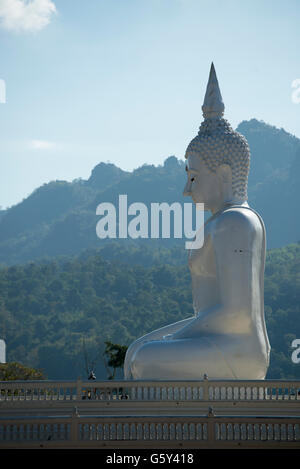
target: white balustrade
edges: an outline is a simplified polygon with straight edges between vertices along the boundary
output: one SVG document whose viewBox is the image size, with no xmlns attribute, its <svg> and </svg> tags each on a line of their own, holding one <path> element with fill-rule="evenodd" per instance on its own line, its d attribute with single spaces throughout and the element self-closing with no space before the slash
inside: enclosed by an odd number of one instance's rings
<svg viewBox="0 0 300 469">
<path fill-rule="evenodd" d="M 145 444 L 149 447 L 163 447 L 166 442 L 177 447 L 200 447 L 240 445 L 244 446 L 285 445 L 300 448 L 300 381 L 275 381 L 271 380 L 257 381 L 216 381 L 205 379 L 197 381 L 68 381 L 64 382 L 48 381 L 26 381 L 0 382 L 0 447 L 35 447 L 39 446 L 66 447 L 113 447 L 116 441 L 125 447 L 138 447 Z"/>
<path fill-rule="evenodd" d="M 149 401 L 231 401 L 300 400 L 300 381 L 271 381 L 267 380 L 259 381 L 213 381 L 205 379 L 200 381 L 96 381 L 92 382 L 79 380 L 70 382 L 42 381 L 12 381 L 0 382 L 0 401 L 39 401 L 43 400 L 62 401 L 73 401 L 85 399 L 114 400 Z"/>
</svg>

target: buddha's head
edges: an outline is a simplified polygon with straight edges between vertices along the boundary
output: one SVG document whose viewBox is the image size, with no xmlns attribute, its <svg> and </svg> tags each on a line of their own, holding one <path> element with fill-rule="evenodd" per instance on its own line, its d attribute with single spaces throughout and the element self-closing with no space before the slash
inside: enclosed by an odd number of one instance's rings
<svg viewBox="0 0 300 469">
<path fill-rule="evenodd" d="M 188 145 L 185 156 L 187 160 L 186 168 L 188 180 L 183 194 L 192 197 L 194 202 L 204 203 L 205 210 L 215 210 L 227 203 L 244 203 L 247 199 L 247 186 L 250 161 L 250 151 L 245 137 L 233 130 L 229 123 L 223 118 L 224 106 L 213 64 L 212 64 L 204 102 L 202 107 L 204 119 L 200 127 L 198 134 Z"/>
</svg>

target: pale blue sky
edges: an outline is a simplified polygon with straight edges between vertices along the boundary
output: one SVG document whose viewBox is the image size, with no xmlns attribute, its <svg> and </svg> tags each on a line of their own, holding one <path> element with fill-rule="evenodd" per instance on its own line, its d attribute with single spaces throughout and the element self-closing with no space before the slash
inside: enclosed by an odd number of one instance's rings
<svg viewBox="0 0 300 469">
<path fill-rule="evenodd" d="M 6 82 L 6 103 L 0 103 L 0 147 L 1 157 L 0 186 L 0 205 L 6 207 L 19 202 L 40 185 L 55 179 L 72 180 L 79 177 L 88 178 L 94 166 L 102 161 L 109 161 L 126 170 L 131 170 L 145 163 L 161 164 L 170 154 L 182 158 L 189 142 L 196 134 L 202 119 L 201 109 L 211 62 L 214 62 L 225 106 L 225 116 L 235 128 L 242 120 L 255 118 L 284 129 L 300 138 L 300 104 L 292 101 L 292 82 L 300 76 L 300 2 L 295 0 L 74 0 L 52 0 L 58 12 L 49 17 L 49 23 L 37 31 L 17 31 L 2 24 L 0 31 L 0 79 Z M 23 0 L 11 0 L 11 5 Z"/>
</svg>

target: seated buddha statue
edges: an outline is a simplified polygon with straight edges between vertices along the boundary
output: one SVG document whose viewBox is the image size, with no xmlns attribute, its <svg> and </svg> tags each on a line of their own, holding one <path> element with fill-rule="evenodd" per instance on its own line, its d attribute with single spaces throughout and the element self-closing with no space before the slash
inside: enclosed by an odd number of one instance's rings
<svg viewBox="0 0 300 469">
<path fill-rule="evenodd" d="M 204 230 L 202 247 L 189 250 L 188 261 L 191 276 L 194 314 L 190 317 L 151 332 L 138 339 L 128 348 L 124 365 L 124 379 L 187 380 L 202 379 L 205 375 L 211 379 L 264 379 L 268 368 L 270 348 L 264 317 L 264 273 L 266 242 L 264 223 L 259 215 L 247 204 L 247 186 L 250 158 L 249 148 L 246 139 L 234 130 L 223 117 L 224 106 L 213 64 L 212 63 L 202 111 L 204 119 L 197 135 L 189 144 L 186 151 L 187 181 L 183 195 L 190 196 L 195 203 L 202 203 L 211 216 L 200 229 Z"/>
</svg>

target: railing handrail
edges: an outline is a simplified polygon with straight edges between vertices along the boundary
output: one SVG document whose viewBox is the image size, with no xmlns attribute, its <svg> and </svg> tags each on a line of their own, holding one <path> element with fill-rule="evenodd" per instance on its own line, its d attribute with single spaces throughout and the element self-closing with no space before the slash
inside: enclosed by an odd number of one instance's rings
<svg viewBox="0 0 300 469">
<path fill-rule="evenodd" d="M 39 415 L 7 416 L 0 417 L 0 423 L 9 422 L 17 422 L 30 421 L 34 422 L 39 421 L 56 420 L 67 421 L 73 418 L 77 418 L 82 421 L 93 422 L 101 420 L 102 422 L 125 421 L 147 421 L 147 422 L 159 420 L 168 421 L 166 420 L 179 421 L 213 421 L 215 422 L 224 420 L 229 423 L 232 422 L 239 422 L 243 423 L 246 421 L 250 423 L 261 421 L 265 423 L 270 420 L 274 423 L 285 421 L 300 421 L 300 415 L 284 415 L 280 416 L 276 415 L 231 415 L 223 414 L 210 416 L 207 413 L 198 415 L 183 414 L 177 415 L 163 414 L 142 416 L 144 415 L 112 415 L 106 416 L 101 414 L 97 415 L 81 415 L 78 413 L 71 413 L 67 415 Z"/>
<path fill-rule="evenodd" d="M 300 385 L 300 380 L 293 379 L 263 380 L 234 380 L 236 379 L 228 380 L 205 379 L 193 380 L 83 380 L 79 378 L 76 380 L 16 380 L 0 381 L 0 385 L 7 385 L 18 384 L 27 385 L 31 384 L 38 385 L 43 384 L 47 385 L 68 386 L 73 385 L 74 388 L 78 382 L 82 383 L 84 385 L 104 385 L 110 387 L 135 386 L 138 384 L 143 385 L 162 385 L 173 384 L 177 385 L 192 384 L 205 384 L 205 383 L 222 385 L 235 384 L 235 385 L 244 384 L 265 386 L 269 385 L 294 384 L 294 383 Z"/>
</svg>

